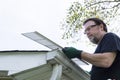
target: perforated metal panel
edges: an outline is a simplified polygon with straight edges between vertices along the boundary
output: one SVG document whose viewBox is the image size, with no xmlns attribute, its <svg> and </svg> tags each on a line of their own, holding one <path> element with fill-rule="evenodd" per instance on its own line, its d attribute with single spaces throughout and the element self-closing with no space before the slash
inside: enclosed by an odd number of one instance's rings
<svg viewBox="0 0 120 80">
<path fill-rule="evenodd" d="M 46 37 L 36 31 L 34 32 L 25 33 L 21 34 L 35 41 L 36 42 L 41 44 L 51 49 L 59 49 L 57 48 L 62 49 L 62 47 L 57 44 Z"/>
</svg>

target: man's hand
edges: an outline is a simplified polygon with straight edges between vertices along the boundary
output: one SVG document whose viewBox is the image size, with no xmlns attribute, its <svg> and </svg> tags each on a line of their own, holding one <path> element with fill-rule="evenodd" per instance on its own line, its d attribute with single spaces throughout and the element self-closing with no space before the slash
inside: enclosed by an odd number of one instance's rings
<svg viewBox="0 0 120 80">
<path fill-rule="evenodd" d="M 77 50 L 76 48 L 70 47 L 66 47 L 62 49 L 62 50 L 66 56 L 70 59 L 73 58 L 77 58 L 81 59 L 81 56 L 82 50 Z"/>
</svg>

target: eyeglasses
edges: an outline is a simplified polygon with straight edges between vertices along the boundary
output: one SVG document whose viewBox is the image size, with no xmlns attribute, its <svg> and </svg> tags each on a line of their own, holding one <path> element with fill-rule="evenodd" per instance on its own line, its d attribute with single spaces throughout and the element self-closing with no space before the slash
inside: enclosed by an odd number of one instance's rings
<svg viewBox="0 0 120 80">
<path fill-rule="evenodd" d="M 85 34 L 89 31 L 94 27 L 98 25 L 90 25 L 90 26 L 86 28 L 84 34 L 85 32 Z"/>
</svg>

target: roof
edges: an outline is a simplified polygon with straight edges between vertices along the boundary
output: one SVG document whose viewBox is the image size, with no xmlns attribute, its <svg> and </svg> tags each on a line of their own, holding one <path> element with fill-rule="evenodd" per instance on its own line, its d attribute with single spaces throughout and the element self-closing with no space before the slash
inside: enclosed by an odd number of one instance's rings
<svg viewBox="0 0 120 80">
<path fill-rule="evenodd" d="M 7 55 L 6 60 L 9 56 L 9 60 L 11 60 L 11 58 L 15 59 L 11 61 L 11 65 L 13 61 L 13 64 L 14 62 L 13 69 L 15 65 L 16 66 L 15 69 L 17 66 L 17 69 L 22 67 L 23 65 L 24 67 L 30 65 L 28 66 L 32 65 L 31 67 L 27 68 L 15 73 L 9 75 L 9 77 L 11 77 L 16 80 L 79 80 L 77 79 L 82 80 L 89 80 L 90 75 L 87 73 L 82 69 L 75 63 L 71 60 L 66 57 L 60 50 L 54 50 L 50 51 L 45 52 L 43 50 L 42 52 L 40 51 L 3 51 L 1 52 L 0 50 L 0 53 L 6 53 L 3 55 Z M 29 64 L 28 65 L 27 61 L 31 60 Z M 18 58 L 19 59 L 21 60 L 18 60 L 19 64 L 17 62 L 16 64 Z M 34 55 L 34 58 L 30 56 Z M 12 55 L 9 55 L 8 54 L 10 53 Z M 22 60 L 23 61 L 25 62 L 23 64 Z M 10 66 L 8 65 L 4 64 L 7 66 Z M 3 54 L 2 55 L 0 54 L 1 57 Z M 27 60 L 23 60 L 24 59 L 25 59 Z M 34 62 L 33 64 L 32 61 Z M 17 60 L 16 58 L 17 56 Z M 34 61 L 32 60 L 36 60 Z M 20 56 L 21 55 L 23 56 Z M 38 57 L 39 56 L 41 57 Z M 23 58 L 24 57 L 26 58 Z M 44 63 L 41 63 L 42 62 Z"/>
<path fill-rule="evenodd" d="M 48 52 L 48 50 L 2 50 L 4 51 L 0 51 L 0 53 L 9 52 Z"/>
</svg>

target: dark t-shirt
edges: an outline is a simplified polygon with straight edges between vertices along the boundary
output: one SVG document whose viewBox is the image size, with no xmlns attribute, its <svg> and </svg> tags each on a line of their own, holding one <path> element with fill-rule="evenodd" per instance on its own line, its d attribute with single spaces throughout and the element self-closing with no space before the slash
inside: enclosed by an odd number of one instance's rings
<svg viewBox="0 0 120 80">
<path fill-rule="evenodd" d="M 120 38 L 116 35 L 113 33 L 109 33 L 105 34 L 105 35 L 99 44 L 96 49 L 95 54 L 99 53 L 110 52 L 116 52 L 117 55 L 113 63 L 109 68 L 105 68 L 99 67 L 93 65 L 92 68 L 91 73 L 90 71 L 91 75 L 91 80 L 104 80 L 111 79 L 120 80 Z"/>
</svg>

